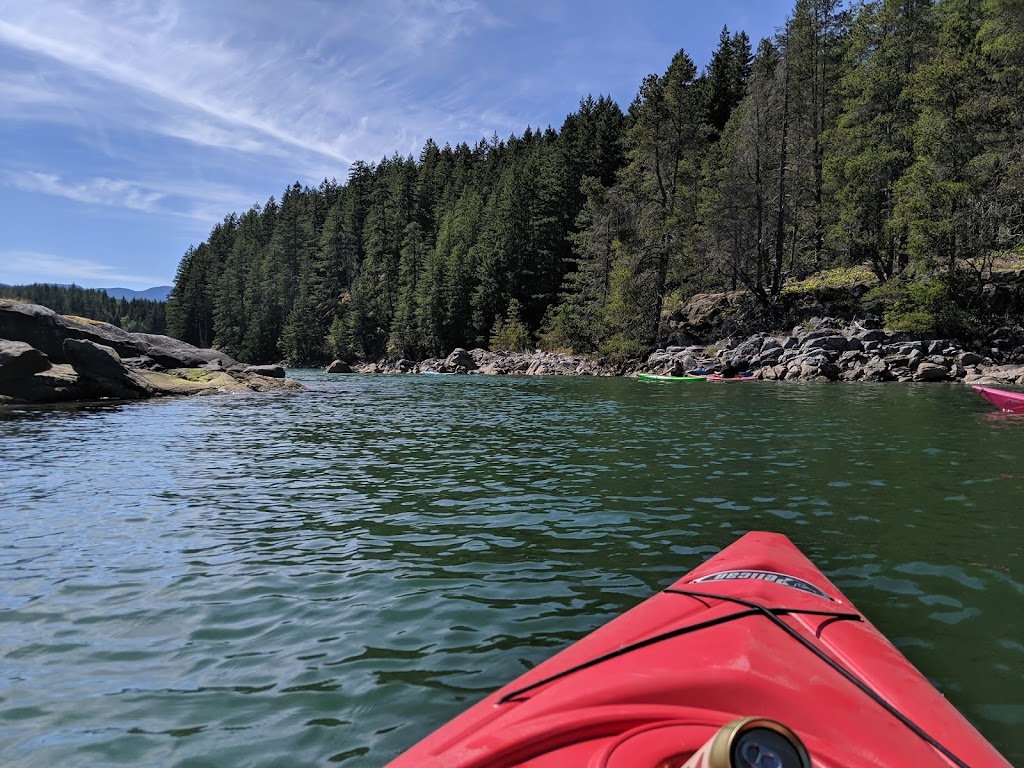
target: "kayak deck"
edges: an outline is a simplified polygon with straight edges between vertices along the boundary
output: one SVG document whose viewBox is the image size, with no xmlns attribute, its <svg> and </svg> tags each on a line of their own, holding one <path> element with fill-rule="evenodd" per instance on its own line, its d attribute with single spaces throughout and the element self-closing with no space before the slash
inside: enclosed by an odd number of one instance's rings
<svg viewBox="0 0 1024 768">
<path fill-rule="evenodd" d="M 1005 768 L 1009 764 L 785 536 L 767 533 L 750 533 L 659 593 L 577 642 L 478 703 L 392 762 L 389 767 L 504 768 L 528 767 L 653 768 L 694 752 L 728 722 L 747 715 L 773 718 L 792 729 L 804 742 L 816 768 L 863 768 L 882 766 Z"/>
</svg>

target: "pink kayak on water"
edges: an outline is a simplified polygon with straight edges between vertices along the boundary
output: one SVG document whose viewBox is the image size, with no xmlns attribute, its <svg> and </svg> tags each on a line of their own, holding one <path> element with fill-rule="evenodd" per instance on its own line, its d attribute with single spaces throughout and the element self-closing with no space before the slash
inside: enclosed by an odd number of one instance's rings
<svg viewBox="0 0 1024 768">
<path fill-rule="evenodd" d="M 1020 413 L 1024 413 L 1024 393 L 1015 392 L 997 389 L 979 385 L 973 385 L 972 389 L 993 405 L 1005 412 Z"/>
</svg>

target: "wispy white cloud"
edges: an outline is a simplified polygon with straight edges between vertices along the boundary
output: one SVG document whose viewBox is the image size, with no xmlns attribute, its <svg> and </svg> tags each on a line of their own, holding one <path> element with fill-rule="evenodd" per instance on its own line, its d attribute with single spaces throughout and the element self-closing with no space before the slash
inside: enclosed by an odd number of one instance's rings
<svg viewBox="0 0 1024 768">
<path fill-rule="evenodd" d="M 172 180 L 156 182 L 146 182 L 98 177 L 72 181 L 55 174 L 36 171 L 19 172 L 4 175 L 5 184 L 21 191 L 59 197 L 89 205 L 120 208 L 152 214 L 193 219 L 206 222 L 217 221 L 245 198 L 244 192 L 226 184 L 208 183 L 199 185 Z"/>
<path fill-rule="evenodd" d="M 11 109 L 17 108 L 23 111 L 21 116 L 25 116 L 31 112 L 37 110 L 42 106 L 56 107 L 61 105 L 61 91 L 49 86 L 45 79 L 35 74 L 30 74 L 7 71 L 0 81 L 0 100 Z M 6 117 L 10 119 L 14 116 L 9 110 Z"/>
<path fill-rule="evenodd" d="M 471 0 L 353 2 L 342 5 L 308 2 L 290 6 L 287 13 L 250 3 L 219 3 L 210 11 L 208 4 L 160 2 L 101 4 L 59 0 L 40 2 L 14 2 L 0 23 L 0 44 L 62 65 L 72 75 L 98 78 L 133 92 L 135 99 L 159 100 L 161 120 L 153 120 L 148 129 L 204 145 L 223 146 L 225 135 L 241 132 L 243 141 L 232 148 L 255 153 L 272 152 L 274 145 L 315 153 L 343 164 L 387 151 L 379 136 L 383 128 L 421 131 L 426 107 L 410 109 L 423 75 L 443 61 L 445 48 L 474 29 L 500 24 L 495 16 Z M 425 123 L 446 123 L 449 116 L 438 110 Z M 373 131 L 359 128 L 369 117 Z"/>
<path fill-rule="evenodd" d="M 53 174 L 38 172 L 27 172 L 20 174 L 12 174 L 8 176 L 9 183 L 17 189 L 62 197 L 81 203 L 121 207 L 151 213 L 157 211 L 157 205 L 164 195 L 158 191 L 148 190 L 133 182 L 104 178 L 93 178 L 84 182 L 70 183 Z"/>
<path fill-rule="evenodd" d="M 264 156 L 287 157 L 288 153 L 276 144 L 267 141 L 254 132 L 229 127 L 221 124 L 216 124 L 193 117 L 186 117 L 180 120 L 167 122 L 159 126 L 159 132 L 168 137 L 178 139 L 203 148 L 211 148 Z"/>
<path fill-rule="evenodd" d="M 326 177 L 345 181 L 352 160 L 375 161 L 395 153 L 417 156 L 427 138 L 451 145 L 558 124 L 586 93 L 611 95 L 626 104 L 645 73 L 664 69 L 678 45 L 677 36 L 693 34 L 707 9 L 675 0 L 645 0 L 631 5 L 611 0 L 327 0 L 116 0 L 0 0 L 0 133 L 6 141 L 0 156 L 0 205 L 15 213 L 6 231 L 0 273 L 7 280 L 15 248 L 73 254 L 93 261 L 35 254 L 19 264 L 49 264 L 54 281 L 126 281 L 139 270 L 171 273 L 187 242 L 197 242 L 230 211 L 240 212 L 281 192 L 291 181 L 315 185 Z M 740 5 L 745 12 L 783 17 L 792 0 L 733 0 L 721 6 Z M 723 23 L 721 18 L 698 34 L 712 46 Z M 108 258 L 130 265 L 121 269 L 103 265 Z M 61 216 L 62 227 L 39 226 Z"/>
<path fill-rule="evenodd" d="M 15 250 L 13 251 L 0 251 L 0 257 L 4 264 L 4 272 L 12 282 L 18 282 L 18 276 L 23 275 L 33 282 L 45 282 L 103 284 L 108 288 L 125 283 L 136 286 L 152 286 L 164 283 L 167 278 L 148 274 L 139 274 L 125 271 L 112 265 L 84 259 L 62 257 L 54 254 Z"/>
</svg>

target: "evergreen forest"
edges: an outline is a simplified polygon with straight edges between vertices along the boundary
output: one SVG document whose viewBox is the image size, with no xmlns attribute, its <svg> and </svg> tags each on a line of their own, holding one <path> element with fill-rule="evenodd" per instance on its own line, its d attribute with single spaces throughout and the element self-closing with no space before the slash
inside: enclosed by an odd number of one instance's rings
<svg viewBox="0 0 1024 768">
<path fill-rule="evenodd" d="M 0 298 L 15 299 L 45 306 L 60 314 L 76 316 L 108 323 L 119 327 L 128 332 L 137 332 L 163 335 L 167 333 L 166 302 L 138 299 L 115 299 L 102 290 L 84 288 L 74 285 L 37 284 L 12 286 L 0 284 Z"/>
<path fill-rule="evenodd" d="M 625 110 L 608 97 L 586 96 L 557 129 L 526 127 L 522 134 L 451 145 L 428 140 L 417 157 L 396 155 L 352 165 L 344 182 L 326 180 L 315 188 L 294 183 L 278 198 L 227 217 L 181 258 L 167 312 L 169 334 L 201 346 L 213 345 L 246 362 L 438 357 L 457 347 L 545 348 L 626 358 L 650 352 L 664 337 L 666 315 L 698 293 L 741 290 L 768 319 L 783 304 L 787 286 L 827 270 L 866 269 L 916 331 L 951 332 L 948 307 L 969 311 L 966 300 L 986 264 L 1024 254 L 1024 0 L 799 0 L 771 38 L 752 43 L 745 33 L 724 28 L 708 62 L 701 67 L 681 49 L 661 74 L 648 75 Z"/>
</svg>

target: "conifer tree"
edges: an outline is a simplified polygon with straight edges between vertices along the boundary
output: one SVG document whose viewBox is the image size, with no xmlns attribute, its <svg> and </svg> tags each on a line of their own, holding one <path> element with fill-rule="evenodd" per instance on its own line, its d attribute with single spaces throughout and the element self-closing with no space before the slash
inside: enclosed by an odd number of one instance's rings
<svg viewBox="0 0 1024 768">
<path fill-rule="evenodd" d="M 744 97 L 753 59 L 749 37 L 743 32 L 730 34 L 727 26 L 723 26 L 719 39 L 719 45 L 713 54 L 703 78 L 707 92 L 707 103 L 708 119 L 711 129 L 710 139 L 717 142 L 732 112 Z"/>
<path fill-rule="evenodd" d="M 944 270 L 949 278 L 954 276 L 957 260 L 977 255 L 985 235 L 976 228 L 985 221 L 975 206 L 976 194 L 982 181 L 973 165 L 982 148 L 983 134 L 975 104 L 978 92 L 983 87 L 984 76 L 975 40 L 981 24 L 980 3 L 973 0 L 945 0 L 936 7 L 937 41 L 930 59 L 917 68 L 907 89 L 915 109 L 916 120 L 912 130 L 914 161 L 896 184 L 893 220 L 906 235 L 906 249 L 912 264 L 923 272 Z"/>
<path fill-rule="evenodd" d="M 213 303 L 210 289 L 216 280 L 216 266 L 211 259 L 211 251 L 205 242 L 196 247 L 190 247 L 183 257 L 177 269 L 174 285 L 168 304 L 167 313 L 168 331 L 170 335 L 199 347 L 210 347 L 213 335 Z"/>
<path fill-rule="evenodd" d="M 388 352 L 407 358 L 419 359 L 426 355 L 429 351 L 424 342 L 424 335 L 419 325 L 420 321 L 419 305 L 421 286 L 426 265 L 427 247 L 420 225 L 416 220 L 406 225 L 400 253 L 398 272 L 398 302 L 388 341 Z"/>
<path fill-rule="evenodd" d="M 669 283 L 670 272 L 682 268 L 694 255 L 700 173 L 707 142 L 705 91 L 696 81 L 697 70 L 689 56 L 681 49 L 674 57 L 664 76 L 648 75 L 630 109 L 631 124 L 627 134 L 627 165 L 619 176 L 634 208 L 634 230 L 630 238 L 621 240 L 613 268 L 612 295 L 615 319 L 622 348 L 647 347 L 655 343 L 660 328 L 660 314 Z"/>
<path fill-rule="evenodd" d="M 846 252 L 849 263 L 869 263 L 882 280 L 903 272 L 909 263 L 906 224 L 892 219 L 896 203 L 896 185 L 914 160 L 913 133 L 915 115 L 909 87 L 915 71 L 929 56 L 932 37 L 932 0 L 876 0 L 861 5 L 852 26 L 842 86 L 843 107 L 836 127 L 827 135 L 825 174 L 835 200 L 837 217 L 832 240 Z"/>
<path fill-rule="evenodd" d="M 215 287 L 213 315 L 214 319 L 214 345 L 233 356 L 244 358 L 243 343 L 245 327 L 248 323 L 250 309 L 246 303 L 247 285 L 251 279 L 255 261 L 261 257 L 267 241 L 265 231 L 266 225 L 260 206 L 255 206 L 238 218 L 230 250 L 226 255 L 220 278 Z"/>
</svg>

